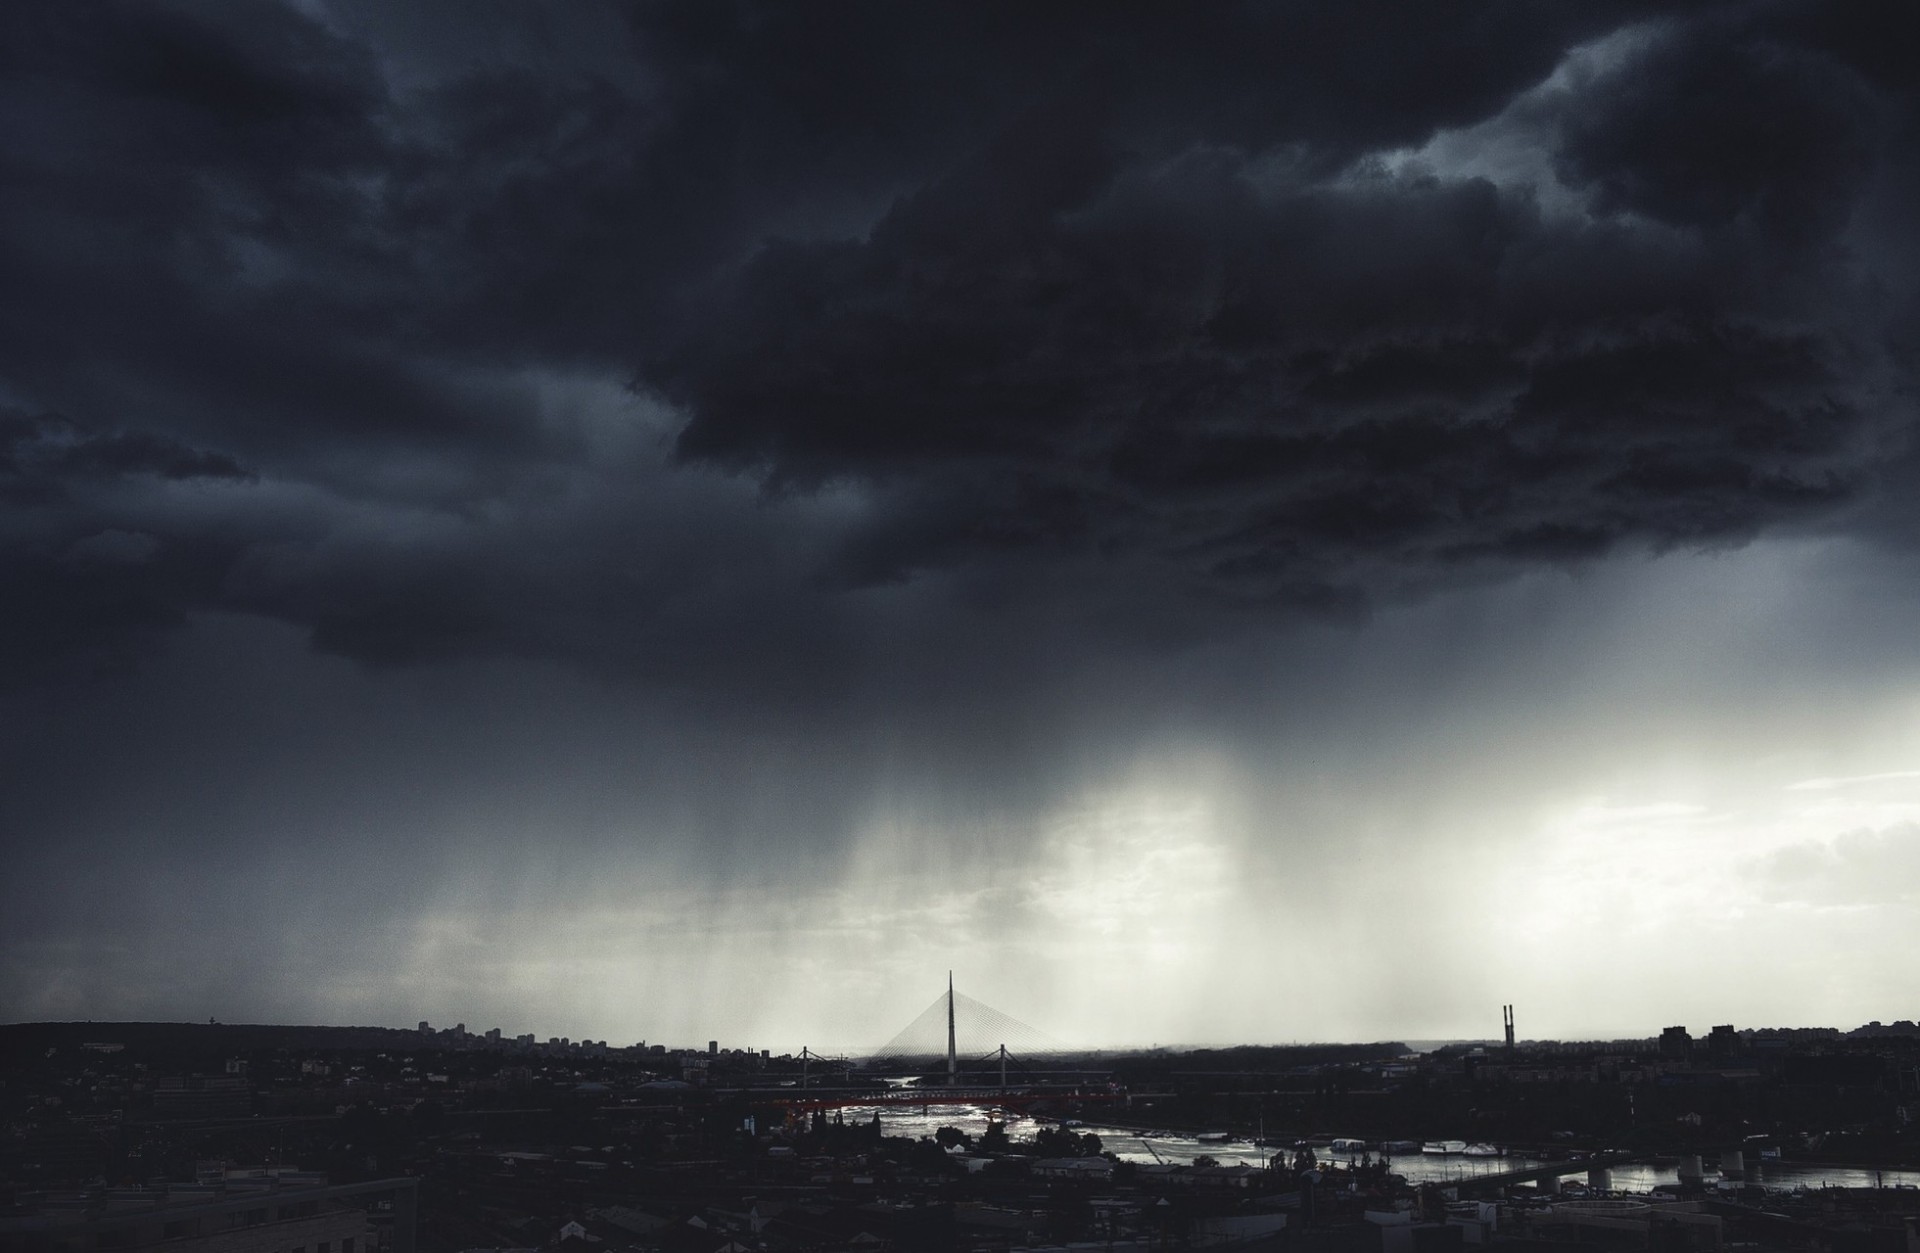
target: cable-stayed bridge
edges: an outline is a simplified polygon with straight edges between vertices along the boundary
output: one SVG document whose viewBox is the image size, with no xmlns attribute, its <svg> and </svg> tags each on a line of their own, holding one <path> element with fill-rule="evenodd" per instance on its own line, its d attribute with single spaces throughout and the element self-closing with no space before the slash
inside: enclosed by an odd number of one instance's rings
<svg viewBox="0 0 1920 1253">
<path fill-rule="evenodd" d="M 1035 1067 L 1056 1063 L 1067 1050 L 1057 1039 L 988 1005 L 955 991 L 950 973 L 947 989 L 895 1036 L 864 1061 L 868 1072 L 928 1073 L 943 1068 L 948 1083 L 958 1083 L 964 1074 L 978 1074 L 983 1070 L 1001 1075 L 1031 1073 Z"/>
<path fill-rule="evenodd" d="M 1104 1073 L 1071 1066 L 1071 1052 L 1056 1038 L 982 1002 L 955 991 L 950 973 L 947 988 L 888 1042 L 868 1056 L 843 1063 L 835 1086 L 814 1086 L 804 1070 L 800 1092 L 780 1103 L 815 1108 L 851 1105 L 901 1105 L 908 1106 L 986 1104 L 1020 1107 L 1052 1100 L 1122 1100 L 1126 1094 L 1106 1082 Z"/>
</svg>

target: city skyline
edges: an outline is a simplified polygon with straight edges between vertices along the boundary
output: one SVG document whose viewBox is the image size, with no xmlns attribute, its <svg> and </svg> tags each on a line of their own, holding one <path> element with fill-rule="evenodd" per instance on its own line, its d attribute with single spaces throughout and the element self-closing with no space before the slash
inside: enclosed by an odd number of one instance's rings
<svg viewBox="0 0 1920 1253">
<path fill-rule="evenodd" d="M 991 1031 L 983 1033 L 976 1024 L 962 1031 L 954 1056 L 968 1071 L 992 1070 L 1003 1047 L 1011 1068 L 1028 1067 L 1038 1059 L 1161 1054 L 1231 1050 L 1281 1051 L 1401 1045 L 1414 1055 L 1473 1046 L 1533 1053 L 1616 1051 L 1625 1055 L 1668 1056 L 1670 1060 L 1725 1061 L 1718 1052 L 1723 1034 L 1743 1056 L 1754 1039 L 1772 1040 L 1778 1045 L 1825 1047 L 1851 1040 L 1897 1039 L 1915 1034 L 1915 1020 L 1901 1019 L 1848 1026 L 1829 1024 L 1670 1024 L 1649 1030 L 1588 1038 L 1484 1035 L 1442 1038 L 1396 1037 L 1370 1040 L 1286 1039 L 1035 1041 L 1027 1024 L 1012 1024 L 1030 1037 L 1023 1047 L 984 1044 Z M 498 1026 L 470 1027 L 463 1021 L 452 1024 L 335 1023 L 191 1022 L 92 1019 L 3 1025 L 34 1031 L 98 1028 L 97 1035 L 113 1037 L 116 1028 L 175 1031 L 205 1026 L 216 1031 L 271 1032 L 297 1040 L 304 1031 L 322 1033 L 305 1039 L 303 1047 L 327 1047 L 328 1033 L 347 1033 L 362 1048 L 369 1040 L 353 1033 L 392 1033 L 395 1048 L 411 1038 L 426 1048 L 486 1049 L 591 1055 L 642 1053 L 672 1058 L 711 1056 L 771 1057 L 797 1062 L 805 1054 L 821 1064 L 858 1061 L 870 1072 L 890 1061 L 903 1068 L 941 1064 L 946 1054 L 942 1040 L 928 1040 L 923 1047 L 902 1050 L 899 1036 L 885 1043 L 824 1040 L 810 1044 L 776 1040 L 599 1038 Z M 118 1051 L 126 1044 L 110 1038 L 85 1047 Z"/>
<path fill-rule="evenodd" d="M 0 1020 L 565 1024 L 588 1037 L 883 1042 L 940 973 L 1067 1042 L 1497 1038 L 1505 1003 L 1531 1038 L 1614 1038 L 1675 1023 L 1836 1024 L 1911 1018 L 1920 974 L 1920 252 L 1920 113 L 1903 5 L 1491 4 L 1456 10 L 1245 2 L 1193 11 L 1038 5 L 467 4 L 291 0 L 253 5 L 8 6 L 0 32 L 0 850 Z"/>
</svg>

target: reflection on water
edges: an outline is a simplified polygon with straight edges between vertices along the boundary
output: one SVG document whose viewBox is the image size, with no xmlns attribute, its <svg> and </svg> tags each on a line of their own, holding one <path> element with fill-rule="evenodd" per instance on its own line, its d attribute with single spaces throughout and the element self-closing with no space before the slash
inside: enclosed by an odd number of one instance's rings
<svg viewBox="0 0 1920 1253">
<path fill-rule="evenodd" d="M 1078 1132 L 1098 1135 L 1104 1151 L 1115 1153 L 1121 1160 L 1189 1164 L 1197 1157 L 1208 1156 L 1223 1164 L 1263 1165 L 1267 1154 L 1280 1151 L 1263 1149 L 1245 1140 L 1223 1144 L 1202 1144 L 1190 1135 L 1162 1132 L 1142 1133 L 1105 1124 L 1088 1124 L 1072 1128 Z M 933 1107 L 926 1111 L 901 1107 L 882 1107 L 878 1110 L 885 1134 L 918 1137 L 931 1136 L 938 1127 L 953 1126 L 971 1136 L 980 1136 L 994 1116 L 987 1106 Z M 1039 1125 L 1055 1125 L 1055 1119 L 1034 1119 L 1018 1113 L 1003 1115 L 1008 1135 L 1016 1141 L 1031 1137 Z M 875 1112 L 873 1108 L 847 1109 L 845 1118 L 867 1120 Z"/>
<path fill-rule="evenodd" d="M 1750 1165 L 1747 1180 L 1770 1188 L 1826 1187 L 1920 1186 L 1920 1172 L 1888 1170 L 1883 1172 L 1842 1166 L 1794 1164 L 1774 1162 Z M 1546 1164 L 1537 1158 L 1471 1159 L 1422 1155 L 1394 1159 L 1393 1169 L 1413 1182 L 1444 1182 L 1482 1174 Z M 1608 1168 L 1612 1191 L 1643 1192 L 1678 1183 L 1677 1162 L 1624 1164 Z M 1711 1186 L 1722 1178 L 1709 1166 L 1704 1181 Z M 1568 1176 L 1570 1180 L 1585 1183 L 1584 1172 Z"/>
<path fill-rule="evenodd" d="M 1127 1161 L 1188 1164 L 1203 1155 L 1223 1164 L 1263 1165 L 1270 1156 L 1291 1155 L 1291 1149 L 1265 1149 L 1243 1138 L 1225 1144 L 1201 1143 L 1190 1134 L 1140 1131 L 1093 1122 L 1074 1130 L 1099 1136 L 1103 1149 Z M 1920 1171 L 1871 1169 L 1842 1166 L 1769 1162 L 1749 1164 L 1749 1180 L 1769 1188 L 1876 1187 L 1920 1188 Z M 994 1114 L 985 1106 L 910 1108 L 891 1106 L 878 1109 L 885 1134 L 917 1138 L 931 1136 L 940 1126 L 952 1126 L 971 1136 L 981 1136 Z M 1543 1164 L 1539 1158 L 1513 1157 L 1495 1159 L 1415 1154 L 1392 1158 L 1392 1170 L 1414 1183 L 1445 1182 Z M 1677 1162 L 1620 1165 L 1609 1168 L 1613 1191 L 1644 1192 L 1677 1182 Z M 1012 1114 L 1004 1116 L 1009 1136 L 1016 1141 L 1030 1137 L 1037 1127 L 1053 1121 Z M 876 1111 L 872 1107 L 845 1110 L 847 1120 L 868 1120 Z M 1324 1148 L 1314 1150 L 1322 1163 L 1335 1160 Z M 1720 1178 L 1710 1165 L 1705 1178 L 1710 1186 Z M 1573 1174 L 1569 1180 L 1584 1183 L 1584 1174 Z"/>
</svg>

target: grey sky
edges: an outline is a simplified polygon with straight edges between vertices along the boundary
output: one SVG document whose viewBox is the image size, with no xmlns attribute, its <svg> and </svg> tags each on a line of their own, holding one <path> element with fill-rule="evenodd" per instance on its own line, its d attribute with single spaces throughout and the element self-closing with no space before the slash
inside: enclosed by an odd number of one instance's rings
<svg viewBox="0 0 1920 1253">
<path fill-rule="evenodd" d="M 392 6 L 313 0 L 290 6 L 15 7 L 0 62 L 0 529 L 0 1015 L 407 1023 L 422 1017 L 555 1035 L 854 1046 L 886 1040 L 952 967 L 969 993 L 1070 1041 L 1491 1035 L 1508 1001 L 1530 1035 L 1646 1033 L 1668 1022 L 1850 1022 L 1906 1016 L 1920 903 L 1890 886 L 1920 852 L 1920 594 L 1914 592 L 1915 92 L 1897 7 L 1489 5 L 1464 16 L 1280 3 L 1158 15 L 1048 6 Z"/>
</svg>

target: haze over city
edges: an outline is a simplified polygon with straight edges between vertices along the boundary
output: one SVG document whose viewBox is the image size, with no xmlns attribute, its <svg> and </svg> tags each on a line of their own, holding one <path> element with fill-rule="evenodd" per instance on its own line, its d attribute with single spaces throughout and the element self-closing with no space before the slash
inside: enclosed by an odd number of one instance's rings
<svg viewBox="0 0 1920 1253">
<path fill-rule="evenodd" d="M 1920 144 L 1906 7 L 1804 3 L 1177 6 L 287 3 L 5 6 L 0 32 L 0 1018 L 451 1025 L 558 1036 L 853 1050 L 887 1041 L 955 977 L 959 989 L 1071 1045 L 1493 1038 L 1513 1003 L 1524 1039 L 1648 1037 L 1670 1023 L 1845 1027 L 1912 1016 L 1920 963 L 1920 488 L 1915 446 Z"/>
</svg>

